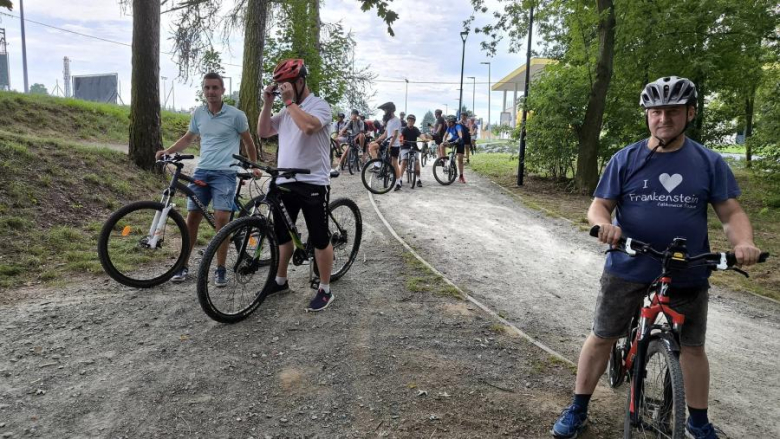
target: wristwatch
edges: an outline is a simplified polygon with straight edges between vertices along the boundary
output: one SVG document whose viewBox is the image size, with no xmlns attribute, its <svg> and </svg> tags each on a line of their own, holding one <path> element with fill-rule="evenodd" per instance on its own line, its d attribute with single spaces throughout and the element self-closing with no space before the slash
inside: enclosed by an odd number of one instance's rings
<svg viewBox="0 0 780 439">
<path fill-rule="evenodd" d="M 288 100 L 284 101 L 285 106 L 288 107 L 293 104 L 293 101 L 290 99 L 286 99 Z"/>
</svg>

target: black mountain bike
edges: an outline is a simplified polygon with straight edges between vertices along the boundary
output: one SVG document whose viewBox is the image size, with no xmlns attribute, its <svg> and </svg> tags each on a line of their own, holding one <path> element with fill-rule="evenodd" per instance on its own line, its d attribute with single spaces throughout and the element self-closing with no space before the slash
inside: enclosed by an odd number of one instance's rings
<svg viewBox="0 0 780 439">
<path fill-rule="evenodd" d="M 442 185 L 449 185 L 454 182 L 458 174 L 456 162 L 457 159 L 456 152 L 458 144 L 444 142 L 445 148 L 450 147 L 451 149 L 447 156 L 436 159 L 433 164 L 433 171 L 435 179 Z"/>
<path fill-rule="evenodd" d="M 404 141 L 404 143 L 410 145 L 408 156 L 406 169 L 407 177 L 407 181 L 410 185 L 411 190 L 415 188 L 418 176 L 415 172 L 416 165 L 418 158 L 421 154 L 416 142 L 408 141 Z"/>
<path fill-rule="evenodd" d="M 180 213 L 175 209 L 174 198 L 178 190 L 193 201 L 212 228 L 216 227 L 214 217 L 187 186 L 181 183 L 180 180 L 203 186 L 205 183 L 182 173 L 183 164 L 181 160 L 193 159 L 194 155 L 184 155 L 163 156 L 157 163 L 175 165 L 169 185 L 163 192 L 161 202 L 139 201 L 124 206 L 112 214 L 105 223 L 98 238 L 98 255 L 102 266 L 108 275 L 121 284 L 137 288 L 149 288 L 166 282 L 179 270 L 184 266 L 191 244 L 186 222 Z M 249 215 L 262 198 L 261 194 L 245 203 L 240 190 L 247 180 L 253 179 L 253 174 L 245 173 L 237 173 L 238 181 L 234 199 L 235 208 L 231 215 L 231 221 L 237 210 L 239 218 Z"/>
<path fill-rule="evenodd" d="M 375 194 L 384 194 L 390 191 L 394 187 L 396 180 L 396 168 L 393 166 L 390 155 L 389 141 L 385 140 L 381 145 L 378 158 L 370 160 L 365 164 L 362 170 L 362 181 L 367 190 Z"/>
<path fill-rule="evenodd" d="M 266 298 L 269 285 L 275 281 L 279 260 L 279 250 L 274 231 L 272 214 L 266 217 L 256 211 L 253 215 L 233 221 L 221 229 L 208 245 L 199 269 L 197 284 L 197 293 L 200 304 L 205 313 L 214 320 L 224 323 L 233 323 L 243 320 L 258 308 Z M 348 271 L 357 256 L 362 238 L 362 218 L 358 206 L 349 198 L 339 198 L 329 203 L 329 227 L 334 254 L 334 261 L 330 279 L 335 282 Z M 311 288 L 317 288 L 319 273 L 314 256 L 314 247 L 308 238 L 304 240 L 280 198 L 281 193 L 287 190 L 282 186 L 277 186 L 276 181 L 278 177 L 293 179 L 297 174 L 310 174 L 307 169 L 265 167 L 251 162 L 241 156 L 233 156 L 248 168 L 258 168 L 271 176 L 269 189 L 261 203 L 281 217 L 294 245 L 292 261 L 295 266 L 309 264 Z M 222 245 L 226 255 L 227 285 L 219 287 L 210 282 L 217 267 L 217 253 Z"/>
<path fill-rule="evenodd" d="M 624 425 L 624 439 L 647 437 L 681 439 L 685 437 L 685 401 L 683 377 L 679 360 L 680 346 L 680 334 L 686 317 L 671 307 L 670 290 L 673 274 L 695 267 L 705 266 L 712 270 L 734 270 L 748 277 L 744 271 L 734 268 L 737 259 L 733 253 L 706 253 L 691 256 L 687 253 L 686 238 L 675 238 L 664 251 L 657 251 L 648 244 L 624 236 L 617 246 L 607 251 L 619 251 L 631 256 L 642 255 L 650 257 L 662 263 L 661 273 L 647 291 L 648 303 L 638 309 L 629 326 L 629 332 L 613 345 L 608 367 L 609 383 L 614 388 L 619 387 L 627 376 L 630 383 Z M 589 233 L 596 238 L 599 232 L 599 226 L 594 226 Z M 762 252 L 758 262 L 764 262 L 770 254 Z"/>
<path fill-rule="evenodd" d="M 361 158 L 362 152 L 359 144 L 355 140 L 355 136 L 351 134 L 347 135 L 348 140 L 346 144 L 342 144 L 342 147 L 349 148 L 346 163 L 342 163 L 340 167 L 343 171 L 346 166 L 351 176 L 356 172 L 360 172 L 362 165 Z"/>
</svg>

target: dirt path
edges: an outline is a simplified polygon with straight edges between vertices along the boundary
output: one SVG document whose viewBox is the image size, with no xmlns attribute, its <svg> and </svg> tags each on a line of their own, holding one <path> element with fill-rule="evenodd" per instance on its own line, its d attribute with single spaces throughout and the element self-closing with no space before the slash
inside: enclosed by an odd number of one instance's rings
<svg viewBox="0 0 780 439">
<path fill-rule="evenodd" d="M 289 438 L 294 437 L 375 437 L 434 438 L 549 437 L 548 428 L 570 396 L 571 370 L 530 344 L 505 332 L 503 327 L 470 304 L 450 296 L 438 296 L 422 287 L 437 280 L 404 258 L 402 247 L 389 235 L 371 207 L 356 178 L 342 177 L 334 181 L 334 196 L 352 196 L 362 208 L 365 234 L 358 260 L 346 277 L 333 285 L 337 300 L 323 313 L 309 314 L 302 312 L 312 293 L 306 286 L 308 269 L 303 266 L 291 273 L 292 293 L 271 297 L 247 321 L 229 326 L 214 323 L 200 310 L 194 292 L 194 279 L 180 285 L 168 284 L 149 290 L 127 289 L 102 276 L 78 279 L 69 286 L 8 292 L 15 301 L 0 308 L 0 437 L 92 438 L 181 437 Z M 598 395 L 601 405 L 591 413 L 593 424 L 584 438 L 611 438 L 618 429 L 620 401 L 610 394 Z"/>
<path fill-rule="evenodd" d="M 425 258 L 459 285 L 523 330 L 575 362 L 581 345 L 590 328 L 599 278 L 603 264 L 603 247 L 573 225 L 526 208 L 490 182 L 466 170 L 468 185 L 440 186 L 434 179 L 429 165 L 424 171 L 424 188 L 412 190 L 405 186 L 401 191 L 375 197 L 379 208 L 396 231 Z M 748 295 L 713 289 L 711 293 L 708 332 L 708 350 L 712 367 L 711 415 L 730 437 L 780 437 L 780 378 L 773 353 L 780 352 L 780 307 L 775 303 Z"/>
</svg>

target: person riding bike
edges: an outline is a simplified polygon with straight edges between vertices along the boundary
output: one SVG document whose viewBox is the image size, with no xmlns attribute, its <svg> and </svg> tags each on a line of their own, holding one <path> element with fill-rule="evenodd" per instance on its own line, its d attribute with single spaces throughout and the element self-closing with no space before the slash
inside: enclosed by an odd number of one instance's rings
<svg viewBox="0 0 780 439">
<path fill-rule="evenodd" d="M 376 140 L 369 145 L 369 153 L 372 158 L 377 158 L 380 147 L 380 145 L 385 144 L 390 148 L 390 153 L 393 169 L 395 170 L 397 179 L 400 178 L 398 163 L 398 159 L 400 152 L 400 137 L 401 123 L 398 117 L 394 115 L 396 108 L 393 102 L 387 102 L 378 107 L 378 108 L 384 111 L 383 120 L 383 131 Z"/>
<path fill-rule="evenodd" d="M 365 154 L 365 126 L 363 121 L 359 117 L 359 112 L 356 110 L 352 110 L 350 119 L 343 127 L 339 135 L 339 139 L 344 139 L 344 143 L 348 141 L 347 134 L 351 134 L 353 137 L 352 141 L 360 147 L 362 154 Z M 349 148 L 345 148 L 339 161 L 339 168 L 341 168 L 349 153 Z"/>
<path fill-rule="evenodd" d="M 293 222 L 302 210 L 311 240 L 315 248 L 315 259 L 319 269 L 320 281 L 316 296 L 310 301 L 307 311 L 321 311 L 333 303 L 334 297 L 329 284 L 333 261 L 333 252 L 328 224 L 328 210 L 330 191 L 330 141 L 327 127 L 332 115 L 329 103 L 312 93 L 306 83 L 307 69 L 302 59 L 289 59 L 279 62 L 273 73 L 273 82 L 263 90 L 263 107 L 258 122 L 258 134 L 261 138 L 279 134 L 278 163 L 279 168 L 302 168 L 311 170 L 311 174 L 297 174 L 293 179 L 279 178 L 277 182 L 283 192 L 281 199 Z M 274 226 L 279 248 L 279 264 L 273 289 L 269 293 L 289 290 L 287 278 L 289 262 L 293 253 L 293 244 L 282 219 L 274 209 Z M 278 90 L 285 107 L 277 114 L 271 115 L 274 93 Z"/>
<path fill-rule="evenodd" d="M 411 148 L 417 148 L 416 143 L 415 143 L 419 137 L 423 136 L 418 128 L 414 126 L 417 118 L 412 114 L 407 115 L 407 126 L 400 131 L 405 143 L 401 144 L 400 154 L 401 164 L 400 175 L 403 176 L 407 166 Z M 415 169 L 414 171 L 417 177 L 417 187 L 422 187 L 420 171 L 420 160 L 418 159 L 415 164 Z M 395 190 L 398 191 L 402 188 L 401 178 L 398 177 Z"/>
<path fill-rule="evenodd" d="M 600 225 L 599 240 L 615 246 L 622 235 L 649 243 L 657 250 L 661 250 L 677 236 L 687 237 L 688 251 L 693 254 L 709 252 L 707 216 L 708 205 L 712 205 L 734 250 L 739 265 L 749 266 L 757 262 L 760 252 L 754 243 L 750 221 L 737 200 L 741 192 L 729 167 L 719 154 L 686 137 L 684 132 L 696 116 L 697 92 L 694 83 L 688 79 L 673 76 L 660 78 L 646 85 L 640 96 L 639 104 L 645 111 L 645 122 L 652 136 L 619 150 L 608 163 L 597 186 L 588 214 L 590 225 Z M 607 256 L 596 306 L 592 331 L 584 343 L 579 358 L 573 401 L 563 412 L 553 427 L 552 433 L 555 438 L 574 438 L 586 427 L 589 401 L 600 377 L 605 371 L 613 344 L 627 333 L 630 320 L 643 301 L 645 293 L 658 275 L 660 263 L 648 258 L 633 258 L 621 252 L 612 252 Z M 709 271 L 703 266 L 678 273 L 671 290 L 671 307 L 686 316 L 681 338 L 680 360 L 689 414 L 685 427 L 690 438 L 717 439 L 717 434 L 707 415 L 709 383 L 709 366 L 704 346 L 706 333 Z"/>
<path fill-rule="evenodd" d="M 460 120 L 458 124 L 461 126 L 464 147 L 465 153 L 466 163 L 469 163 L 471 144 L 473 140 L 472 135 L 472 130 L 471 121 L 469 120 L 468 113 L 464 111 L 460 115 Z M 462 170 L 461 175 L 462 177 Z"/>
<path fill-rule="evenodd" d="M 170 147 L 155 153 L 155 157 L 158 161 L 162 155 L 168 155 L 184 150 L 199 136 L 201 141 L 200 160 L 191 177 L 205 184 L 201 186 L 190 182 L 188 186 L 205 207 L 213 203 L 215 224 L 217 232 L 227 223 L 234 208 L 234 200 L 237 173 L 232 155 L 239 153 L 242 140 L 250 160 L 257 161 L 256 148 L 250 133 L 246 113 L 223 102 L 222 97 L 225 91 L 223 79 L 219 74 L 211 72 L 203 76 L 202 88 L 206 103 L 195 110 L 191 118 L 188 131 Z M 189 261 L 189 256 L 196 243 L 200 223 L 204 216 L 193 201 L 188 200 L 186 221 L 191 244 L 190 248 L 185 250 L 187 254 L 185 261 Z M 215 282 L 218 287 L 227 285 L 225 264 L 226 250 L 219 253 L 217 272 Z M 186 263 L 171 279 L 172 283 L 183 282 L 188 276 L 188 264 Z M 257 178 L 263 174 L 257 169 L 252 171 Z"/>
<path fill-rule="evenodd" d="M 343 129 L 348 123 L 345 119 L 345 115 L 342 111 L 337 114 L 337 120 L 331 124 L 331 133 L 336 139 L 340 143 L 346 142 L 346 138 L 341 137 L 341 133 Z"/>
<path fill-rule="evenodd" d="M 459 182 L 466 183 L 463 173 L 463 156 L 465 147 L 464 144 L 464 134 L 466 128 L 457 123 L 456 116 L 451 115 L 447 117 L 447 127 L 445 132 L 443 141 L 439 146 L 439 157 L 447 157 L 445 152 L 447 145 L 456 148 L 456 152 L 459 178 Z"/>
</svg>

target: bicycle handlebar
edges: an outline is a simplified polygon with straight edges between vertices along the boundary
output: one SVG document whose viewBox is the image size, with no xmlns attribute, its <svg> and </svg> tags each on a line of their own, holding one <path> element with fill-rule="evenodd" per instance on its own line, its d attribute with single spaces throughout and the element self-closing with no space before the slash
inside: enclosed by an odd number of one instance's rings
<svg viewBox="0 0 780 439">
<path fill-rule="evenodd" d="M 631 238 L 621 237 L 619 241 L 618 246 L 615 250 L 625 253 L 632 257 L 641 254 L 647 255 L 661 260 L 671 255 L 668 248 L 662 252 L 656 250 L 649 244 Z M 731 252 L 714 252 L 710 253 L 704 253 L 693 256 L 686 256 L 686 261 L 691 262 L 699 260 L 705 260 L 710 267 L 717 270 L 725 270 L 730 269 L 737 264 L 737 259 L 735 254 Z M 601 226 L 595 225 L 590 230 L 590 236 L 594 237 L 598 237 Z M 765 262 L 769 256 L 769 252 L 762 252 L 759 256 L 758 262 L 761 263 Z"/>
<path fill-rule="evenodd" d="M 248 169 L 253 168 L 260 169 L 273 177 L 282 176 L 286 178 L 291 178 L 297 174 L 311 174 L 311 170 L 299 168 L 275 168 L 257 164 L 238 154 L 233 154 L 232 157 L 240 162 L 242 166 Z"/>
<path fill-rule="evenodd" d="M 183 160 L 195 159 L 195 156 L 190 154 L 182 155 L 177 153 L 173 155 L 163 155 L 160 159 L 156 160 L 156 163 L 177 163 Z"/>
</svg>

